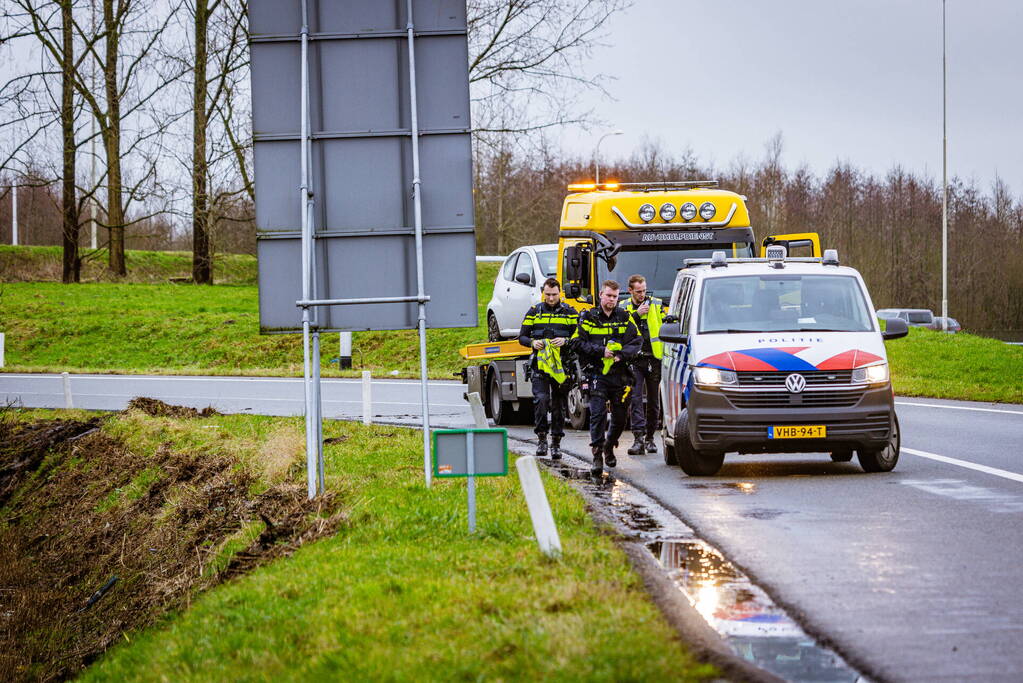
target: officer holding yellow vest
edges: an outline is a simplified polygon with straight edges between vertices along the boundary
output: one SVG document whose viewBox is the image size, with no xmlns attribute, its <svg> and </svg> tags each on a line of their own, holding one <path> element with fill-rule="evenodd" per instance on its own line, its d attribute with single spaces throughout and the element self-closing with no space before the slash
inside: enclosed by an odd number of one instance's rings
<svg viewBox="0 0 1023 683">
<path fill-rule="evenodd" d="M 633 387 L 631 402 L 631 425 L 634 436 L 633 446 L 626 451 L 631 455 L 641 455 L 645 452 L 656 453 L 657 449 L 654 437 L 659 415 L 659 387 L 661 376 L 661 359 L 663 355 L 663 344 L 658 338 L 664 312 L 663 303 L 658 299 L 647 295 L 647 284 L 644 276 L 637 274 L 631 276 L 628 281 L 629 298 L 620 305 L 629 313 L 643 339 L 642 349 L 632 363 Z"/>
<path fill-rule="evenodd" d="M 537 458 L 548 455 L 548 431 L 551 436 L 550 455 L 553 460 L 561 459 L 560 442 L 564 435 L 564 426 L 569 386 L 564 368 L 565 356 L 568 352 L 567 342 L 572 336 L 578 323 L 578 314 L 574 309 L 560 300 L 561 289 L 557 278 L 548 278 L 544 283 L 542 289 L 543 300 L 528 310 L 520 329 L 519 344 L 533 349 L 530 378 L 534 399 L 534 430 L 538 437 Z"/>
</svg>

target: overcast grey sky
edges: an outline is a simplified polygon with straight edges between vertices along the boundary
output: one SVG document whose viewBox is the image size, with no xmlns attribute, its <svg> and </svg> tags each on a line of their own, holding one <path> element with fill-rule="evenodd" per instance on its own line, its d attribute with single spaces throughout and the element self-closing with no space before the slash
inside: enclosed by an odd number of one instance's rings
<svg viewBox="0 0 1023 683">
<path fill-rule="evenodd" d="M 634 6 L 611 21 L 607 47 L 595 49 L 592 69 L 616 77 L 607 86 L 616 101 L 591 96 L 586 99 L 610 124 L 609 129 L 566 133 L 561 140 L 567 150 L 589 155 L 600 133 L 619 127 L 626 134 L 604 140 L 600 155 L 605 159 L 629 155 L 647 136 L 676 151 L 691 146 L 700 159 L 724 168 L 741 153 L 754 160 L 763 157 L 765 142 L 779 130 L 784 136 L 784 161 L 790 169 L 804 162 L 821 174 L 839 159 L 881 175 L 895 165 L 941 180 L 941 0 L 713 0 L 635 0 Z M 1023 3 L 1019 0 L 947 0 L 949 174 L 975 179 L 987 191 L 997 172 L 1017 196 L 1023 193 Z"/>
</svg>

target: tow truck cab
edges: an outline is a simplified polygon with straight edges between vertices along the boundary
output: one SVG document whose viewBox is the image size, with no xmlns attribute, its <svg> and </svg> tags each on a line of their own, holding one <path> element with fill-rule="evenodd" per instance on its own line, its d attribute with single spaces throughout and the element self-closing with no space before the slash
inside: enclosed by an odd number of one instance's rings
<svg viewBox="0 0 1023 683">
<path fill-rule="evenodd" d="M 648 294 L 668 303 L 678 269 L 687 258 L 709 258 L 714 251 L 724 251 L 732 258 L 754 257 L 757 246 L 744 196 L 718 187 L 717 180 L 569 184 L 560 219 L 557 277 L 562 284 L 563 299 L 579 311 L 592 307 L 601 283 L 609 278 L 619 282 L 624 296 L 628 276 L 641 273 L 647 280 Z M 524 378 L 525 359 L 531 352 L 513 341 L 469 345 L 460 351 L 464 359 L 484 363 L 470 366 L 461 373 L 469 392 L 479 392 L 489 415 L 499 424 L 515 421 L 530 422 L 532 400 L 530 383 Z M 568 398 L 568 415 L 573 428 L 584 429 L 588 421 L 586 387 L 576 368 Z M 809 249 L 809 256 L 821 255 L 816 233 L 794 235 L 776 235 L 766 238 L 764 244 L 784 243 L 789 246 Z"/>
</svg>

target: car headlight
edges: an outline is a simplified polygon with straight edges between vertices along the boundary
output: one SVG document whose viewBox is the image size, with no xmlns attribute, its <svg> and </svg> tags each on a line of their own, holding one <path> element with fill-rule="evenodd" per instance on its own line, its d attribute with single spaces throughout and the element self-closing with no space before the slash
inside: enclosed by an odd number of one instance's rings
<svg viewBox="0 0 1023 683">
<path fill-rule="evenodd" d="M 690 221 L 697 215 L 697 208 L 695 204 L 691 202 L 687 202 L 680 207 L 680 215 L 683 220 Z"/>
<path fill-rule="evenodd" d="M 852 375 L 852 382 L 874 384 L 887 382 L 889 378 L 889 371 L 887 362 L 854 369 Z"/>
<path fill-rule="evenodd" d="M 710 202 L 704 202 L 700 207 L 699 212 L 701 217 L 706 221 L 711 220 L 715 215 L 717 210 L 715 205 Z"/>
<path fill-rule="evenodd" d="M 724 370 L 716 368 L 700 366 L 693 368 L 694 376 L 694 380 L 697 384 L 713 386 L 737 384 L 737 377 L 735 372 L 730 370 Z"/>
<path fill-rule="evenodd" d="M 660 207 L 659 214 L 662 219 L 666 222 L 670 222 L 676 215 L 676 209 L 674 205 L 669 203 L 665 203 Z"/>
<path fill-rule="evenodd" d="M 640 207 L 638 214 L 641 220 L 645 222 L 651 221 L 655 217 L 656 213 L 655 207 L 650 204 L 645 204 Z"/>
</svg>

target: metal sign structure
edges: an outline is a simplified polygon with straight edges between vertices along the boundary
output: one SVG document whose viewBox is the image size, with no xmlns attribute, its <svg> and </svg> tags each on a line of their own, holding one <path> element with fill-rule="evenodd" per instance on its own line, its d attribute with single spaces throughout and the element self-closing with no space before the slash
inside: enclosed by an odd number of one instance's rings
<svg viewBox="0 0 1023 683">
<path fill-rule="evenodd" d="M 508 472 L 507 459 L 507 431 L 500 428 L 477 428 L 479 429 L 437 430 L 433 432 L 433 448 L 434 474 L 439 478 L 467 478 L 468 518 L 468 528 L 470 533 L 474 533 L 476 528 L 476 503 L 475 478 L 481 476 L 506 476 Z"/>
<path fill-rule="evenodd" d="M 324 488 L 319 388 L 319 332 L 330 331 L 418 329 L 423 403 L 424 475 L 429 486 L 429 415 L 425 339 L 426 327 L 474 327 L 477 323 L 476 283 L 465 0 L 287 0 L 252 0 L 249 4 L 260 317 L 261 333 L 304 333 L 309 497 Z"/>
</svg>

